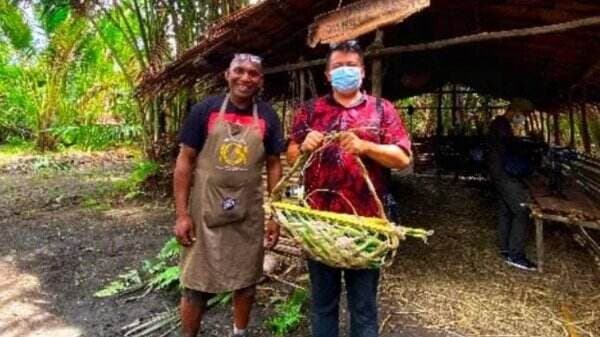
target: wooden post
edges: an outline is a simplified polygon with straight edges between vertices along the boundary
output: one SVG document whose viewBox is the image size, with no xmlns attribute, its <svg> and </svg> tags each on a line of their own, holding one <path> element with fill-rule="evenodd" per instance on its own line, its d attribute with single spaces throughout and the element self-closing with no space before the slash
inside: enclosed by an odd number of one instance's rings
<svg viewBox="0 0 600 337">
<path fill-rule="evenodd" d="M 572 99 L 572 93 L 570 93 L 569 96 L 569 103 L 568 101 L 569 107 L 569 112 L 568 110 L 569 116 L 569 133 L 570 131 L 569 138 L 569 147 L 571 148 L 575 148 L 575 132 L 574 111 L 574 105 Z"/>
<path fill-rule="evenodd" d="M 534 219 L 536 230 L 536 240 L 537 260 L 538 270 L 539 272 L 543 272 L 544 264 L 544 257 L 543 234 L 543 219 L 537 216 L 536 215 Z"/>
<path fill-rule="evenodd" d="M 561 145 L 560 133 L 559 124 L 559 120 L 560 110 L 556 107 L 553 111 L 553 117 L 554 139 L 554 143 L 557 147 Z"/>
<path fill-rule="evenodd" d="M 287 99 L 285 99 L 283 100 L 282 109 L 282 123 L 281 121 L 282 128 L 282 132 L 284 139 L 288 139 L 287 138 L 288 129 L 286 125 L 287 109 Z"/>
<path fill-rule="evenodd" d="M 534 113 L 530 113 L 526 115 L 529 123 L 529 127 L 528 134 L 530 135 L 535 132 L 536 128 L 536 126 L 534 120 L 534 116 L 533 118 Z"/>
<path fill-rule="evenodd" d="M 540 127 L 542 141 L 546 139 L 546 135 L 545 128 L 546 130 L 544 116 L 543 112 L 539 111 L 540 123 Z"/>
<path fill-rule="evenodd" d="M 590 138 L 588 122 L 587 117 L 587 105 L 585 101 L 584 100 L 581 104 L 581 134 L 582 140 L 584 147 L 585 153 L 590 154 L 591 152 L 591 142 Z"/>
<path fill-rule="evenodd" d="M 443 123 L 442 104 L 443 96 L 442 92 L 443 88 L 441 86 L 437 94 L 437 121 L 436 136 L 442 136 L 443 134 Z"/>
<path fill-rule="evenodd" d="M 552 123 L 551 117 L 552 117 L 549 111 L 547 112 L 546 113 L 547 116 L 546 121 L 546 127 L 547 131 L 546 142 L 548 144 L 550 144 L 552 136 L 552 131 L 551 133 L 552 127 L 551 121 Z"/>
<path fill-rule="evenodd" d="M 452 90 L 452 97 L 451 95 L 452 103 L 451 117 L 452 119 L 452 128 L 456 130 L 457 124 L 457 109 L 458 105 L 457 98 L 457 85 L 453 83 Z"/>
<path fill-rule="evenodd" d="M 383 77 L 382 65 L 382 61 L 381 57 L 375 57 L 372 62 L 372 67 L 371 82 L 372 86 L 371 90 L 373 95 L 377 97 L 381 97 L 382 93 Z M 375 39 L 369 48 L 369 50 L 375 50 L 383 48 L 383 31 L 377 29 Z"/>
<path fill-rule="evenodd" d="M 300 87 L 299 98 L 301 103 L 305 101 L 306 83 L 306 75 L 304 70 L 300 70 L 299 73 L 299 82 L 300 80 L 299 87 Z"/>
</svg>

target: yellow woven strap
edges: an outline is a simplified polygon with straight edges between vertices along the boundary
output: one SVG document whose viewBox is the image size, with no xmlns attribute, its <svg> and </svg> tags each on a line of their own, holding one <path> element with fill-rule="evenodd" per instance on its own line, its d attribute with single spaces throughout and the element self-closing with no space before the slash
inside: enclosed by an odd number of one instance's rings
<svg viewBox="0 0 600 337">
<path fill-rule="evenodd" d="M 300 206 L 284 202 L 273 202 L 272 205 L 275 209 L 284 210 L 309 215 L 317 216 L 326 219 L 350 224 L 356 227 L 360 227 L 381 233 L 394 235 L 403 237 L 404 236 L 401 229 L 393 225 L 384 219 L 376 217 L 367 217 L 341 213 L 337 213 L 328 211 L 315 210 Z"/>
</svg>

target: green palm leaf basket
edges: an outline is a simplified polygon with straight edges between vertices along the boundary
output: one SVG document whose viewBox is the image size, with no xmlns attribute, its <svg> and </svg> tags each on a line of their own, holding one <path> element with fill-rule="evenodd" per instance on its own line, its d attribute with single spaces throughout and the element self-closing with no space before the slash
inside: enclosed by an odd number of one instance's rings
<svg viewBox="0 0 600 337">
<path fill-rule="evenodd" d="M 364 165 L 359 157 L 355 157 L 361 168 L 369 189 L 379 208 L 380 217 L 366 217 L 353 214 L 345 214 L 313 209 L 306 203 L 306 198 L 299 201 L 282 200 L 282 193 L 292 177 L 298 172 L 306 168 L 306 162 L 310 163 L 312 157 L 329 144 L 338 140 L 338 133 L 327 135 L 321 147 L 310 154 L 304 153 L 300 156 L 290 171 L 276 185 L 267 204 L 275 219 L 298 244 L 309 257 L 332 267 L 352 269 L 378 268 L 391 265 L 393 261 L 399 242 L 409 236 L 419 238 L 425 241 L 433 232 L 428 230 L 398 226 L 386 218 L 383 206 L 377 195 Z M 325 192 L 336 193 L 349 203 L 353 210 L 352 204 L 341 194 L 334 191 L 317 190 L 310 193 Z"/>
</svg>

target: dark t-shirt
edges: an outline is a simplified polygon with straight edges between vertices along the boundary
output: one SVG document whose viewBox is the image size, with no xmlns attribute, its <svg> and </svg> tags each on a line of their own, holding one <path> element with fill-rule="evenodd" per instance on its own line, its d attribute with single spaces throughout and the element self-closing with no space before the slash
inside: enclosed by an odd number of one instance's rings
<svg viewBox="0 0 600 337">
<path fill-rule="evenodd" d="M 179 137 L 180 142 L 197 150 L 201 151 L 206 140 L 209 130 L 211 130 L 217 117 L 225 96 L 221 95 L 219 96 L 211 96 L 193 106 L 180 132 Z M 284 145 L 279 117 L 269 104 L 263 101 L 258 101 L 257 106 L 259 121 L 259 128 L 263 137 L 264 148 L 267 155 L 278 155 L 284 151 Z M 242 110 L 229 102 L 227 105 L 225 113 L 225 120 L 230 122 L 237 123 L 244 125 L 249 125 L 253 122 L 252 113 L 252 106 Z"/>
<path fill-rule="evenodd" d="M 511 144 L 514 140 L 514 136 L 510 121 L 502 115 L 495 118 L 490 125 L 488 134 L 489 154 L 489 167 L 492 177 L 502 177 L 506 176 L 504 169 L 504 160 L 511 149 Z"/>
</svg>

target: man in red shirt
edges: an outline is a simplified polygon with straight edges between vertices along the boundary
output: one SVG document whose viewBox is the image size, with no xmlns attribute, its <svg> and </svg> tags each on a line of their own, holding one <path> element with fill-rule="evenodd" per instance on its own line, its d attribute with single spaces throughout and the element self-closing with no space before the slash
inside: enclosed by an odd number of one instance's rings
<svg viewBox="0 0 600 337">
<path fill-rule="evenodd" d="M 332 87 L 332 93 L 307 103 L 296 112 L 288 152 L 288 160 L 294 163 L 300 152 L 311 152 L 322 146 L 325 134 L 332 132 L 341 132 L 340 142 L 327 145 L 305 170 L 304 182 L 307 193 L 317 190 L 331 190 L 340 193 L 313 193 L 309 200 L 311 208 L 344 213 L 354 213 L 345 198 L 352 204 L 358 214 L 364 216 L 379 216 L 377 205 L 369 190 L 355 156 L 359 156 L 364 163 L 380 199 L 387 193 L 385 181 L 386 171 L 392 168 L 402 169 L 408 166 L 411 160 L 411 145 L 407 132 L 391 102 L 361 92 L 361 86 L 365 73 L 362 52 L 356 41 L 347 41 L 333 47 L 328 57 L 326 75 Z M 351 317 L 350 328 L 350 337 L 374 337 L 378 336 L 377 309 L 377 292 L 379 273 L 378 269 L 346 270 L 331 267 L 313 260 L 308 260 L 312 294 L 312 331 L 314 337 L 339 337 L 339 301 L 341 290 L 341 278 L 343 274 L 348 295 L 348 304 Z"/>
</svg>

